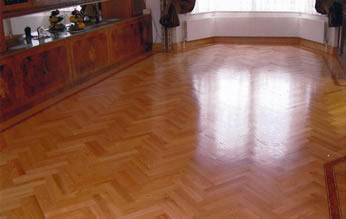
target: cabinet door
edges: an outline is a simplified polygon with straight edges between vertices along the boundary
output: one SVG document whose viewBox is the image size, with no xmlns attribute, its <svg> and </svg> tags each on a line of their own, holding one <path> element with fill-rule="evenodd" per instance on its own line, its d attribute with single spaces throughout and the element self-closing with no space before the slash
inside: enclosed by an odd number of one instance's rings
<svg viewBox="0 0 346 219">
<path fill-rule="evenodd" d="M 119 25 L 117 26 L 111 30 L 110 39 L 111 37 L 111 54 L 112 58 L 111 62 L 114 63 L 118 63 L 125 59 L 127 55 L 128 51 L 128 48 L 126 47 L 128 44 L 128 38 L 124 37 L 126 36 L 126 31 L 128 30 L 124 29 L 129 27 L 126 25 Z"/>
<path fill-rule="evenodd" d="M 131 42 L 131 51 L 133 55 L 136 55 L 141 52 L 141 40 L 140 29 L 140 25 L 138 20 L 134 20 L 136 21 L 131 22 L 130 26 L 131 28 L 131 33 L 130 31 L 129 35 Z"/>
<path fill-rule="evenodd" d="M 25 99 L 26 102 L 31 102 L 37 99 L 37 98 L 46 97 L 53 92 L 64 86 L 69 82 L 70 78 L 70 72 L 68 62 L 68 56 L 66 46 L 57 44 L 59 45 L 52 47 L 34 50 L 19 57 L 17 61 L 19 65 L 19 69 L 18 71 L 23 81 L 23 87 Z"/>
<path fill-rule="evenodd" d="M 122 61 L 126 60 L 130 58 L 137 53 L 138 53 L 139 44 L 138 27 L 138 22 L 130 22 L 132 23 L 127 23 L 115 26 L 111 31 L 111 45 L 112 63 L 118 63 Z"/>
<path fill-rule="evenodd" d="M 16 72 L 15 67 L 11 59 L 0 60 L 0 121 L 1 121 L 12 111 L 19 107 L 21 103 L 20 97 L 19 93 L 20 81 L 17 76 Z"/>
<path fill-rule="evenodd" d="M 105 32 L 101 31 L 102 32 L 91 33 L 86 35 L 79 38 L 72 39 L 73 64 L 77 79 L 84 77 L 93 73 L 107 66 L 108 62 L 107 36 Z"/>
<path fill-rule="evenodd" d="M 143 51 L 151 51 L 152 47 L 153 40 L 152 37 L 152 27 L 151 16 L 147 16 L 140 18 L 138 22 L 139 28 L 140 46 L 140 50 Z"/>
</svg>

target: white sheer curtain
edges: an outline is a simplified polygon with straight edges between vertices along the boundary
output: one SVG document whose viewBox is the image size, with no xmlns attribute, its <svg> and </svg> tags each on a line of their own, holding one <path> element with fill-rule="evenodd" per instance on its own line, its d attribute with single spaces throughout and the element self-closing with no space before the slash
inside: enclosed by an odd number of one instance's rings
<svg viewBox="0 0 346 219">
<path fill-rule="evenodd" d="M 197 0 L 195 9 L 194 9 L 193 13 L 198 13 L 218 11 L 250 11 L 273 12 L 295 12 L 312 13 L 310 14 L 316 13 L 314 6 L 315 4 L 315 0 L 237 0 L 239 1 L 233 0 Z"/>
</svg>

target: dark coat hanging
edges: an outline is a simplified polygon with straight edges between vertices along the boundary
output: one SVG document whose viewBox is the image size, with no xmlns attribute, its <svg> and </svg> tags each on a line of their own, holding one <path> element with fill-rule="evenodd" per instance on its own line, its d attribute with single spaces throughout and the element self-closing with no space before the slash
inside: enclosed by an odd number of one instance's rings
<svg viewBox="0 0 346 219">
<path fill-rule="evenodd" d="M 343 20 L 343 8 L 344 0 L 316 0 L 315 7 L 316 11 L 319 13 L 328 15 L 328 21 L 329 27 L 337 27 L 342 26 Z"/>
<path fill-rule="evenodd" d="M 180 25 L 178 14 L 185 14 L 190 12 L 194 9 L 196 1 L 197 0 L 171 0 L 166 6 L 163 11 L 161 15 L 160 22 L 164 27 L 176 27 Z"/>
</svg>

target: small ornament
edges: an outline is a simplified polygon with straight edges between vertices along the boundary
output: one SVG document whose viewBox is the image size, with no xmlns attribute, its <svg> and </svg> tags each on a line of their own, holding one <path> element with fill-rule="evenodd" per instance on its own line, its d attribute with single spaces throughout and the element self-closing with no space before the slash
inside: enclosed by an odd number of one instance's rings
<svg viewBox="0 0 346 219">
<path fill-rule="evenodd" d="M 81 13 L 80 11 L 75 9 L 72 13 L 72 16 L 70 17 L 70 21 L 73 23 L 69 28 L 70 31 L 74 31 L 83 30 L 85 27 L 84 21 L 84 17 Z"/>
<path fill-rule="evenodd" d="M 63 23 L 59 23 L 63 20 L 63 17 L 61 16 L 57 16 L 61 13 L 60 12 L 59 10 L 56 10 L 51 12 L 51 16 L 49 18 L 50 25 L 49 30 L 52 32 L 60 31 L 64 31 L 66 28 L 64 24 Z"/>
</svg>

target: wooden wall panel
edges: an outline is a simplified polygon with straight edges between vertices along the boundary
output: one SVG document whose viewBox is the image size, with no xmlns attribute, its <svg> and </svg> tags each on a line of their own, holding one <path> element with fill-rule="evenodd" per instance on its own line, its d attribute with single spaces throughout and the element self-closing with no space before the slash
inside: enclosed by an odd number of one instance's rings
<svg viewBox="0 0 346 219">
<path fill-rule="evenodd" d="M 128 18 L 132 17 L 132 5 L 131 1 L 133 0 L 112 0 L 108 1 L 102 2 L 102 13 L 103 17 L 107 19 L 110 18 Z"/>
<path fill-rule="evenodd" d="M 0 8 L 0 53 L 5 52 L 6 50 L 6 44 L 4 32 L 3 21 L 2 12 Z"/>
<path fill-rule="evenodd" d="M 39 0 L 41 1 L 36 2 L 38 1 L 34 1 L 33 4 L 34 8 L 36 6 L 41 6 L 41 7 L 49 5 L 57 5 L 63 2 L 60 0 Z"/>
<path fill-rule="evenodd" d="M 34 101 L 38 98 L 42 98 L 48 96 L 48 95 L 69 83 L 70 79 L 70 72 L 68 62 L 68 58 L 67 49 L 63 44 L 58 44 L 53 47 L 46 47 L 31 51 L 21 56 L 17 57 L 18 69 L 18 75 L 22 78 L 23 82 L 24 97 L 25 103 Z"/>
<path fill-rule="evenodd" d="M 102 13 L 104 18 L 128 18 L 136 16 L 142 15 L 142 11 L 145 7 L 145 4 L 143 0 L 110 0 L 108 1 L 102 2 Z"/>
<path fill-rule="evenodd" d="M 21 85 L 20 81 L 16 72 L 15 66 L 12 59 L 8 58 L 9 59 L 0 60 L 0 121 L 7 116 L 7 114 L 19 107 L 21 103 L 20 90 Z"/>
<path fill-rule="evenodd" d="M 106 32 L 102 31 L 97 31 L 99 32 L 89 34 L 85 36 L 79 38 L 73 39 L 71 43 L 72 45 L 72 49 L 73 63 L 75 75 L 76 78 L 81 78 L 93 73 L 99 70 L 104 67 L 108 64 L 108 55 L 107 40 L 107 36 Z"/>
</svg>

